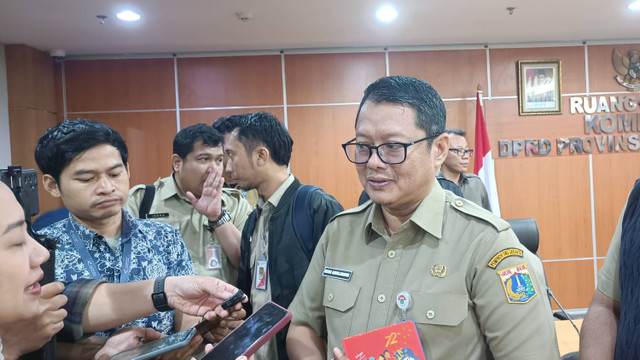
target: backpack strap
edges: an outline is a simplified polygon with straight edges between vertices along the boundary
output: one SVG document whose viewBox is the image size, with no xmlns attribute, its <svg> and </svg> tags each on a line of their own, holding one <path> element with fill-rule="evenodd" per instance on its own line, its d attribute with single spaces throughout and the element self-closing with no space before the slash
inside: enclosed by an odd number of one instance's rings
<svg viewBox="0 0 640 360">
<path fill-rule="evenodd" d="M 314 228 L 313 220 L 310 209 L 310 201 L 312 193 L 321 188 L 311 185 L 301 185 L 296 191 L 293 198 L 291 213 L 293 229 L 297 239 L 306 256 L 310 260 L 313 254 L 314 248 L 313 236 Z"/>
<path fill-rule="evenodd" d="M 139 209 L 139 219 L 146 219 L 151 207 L 155 194 L 155 190 L 156 190 L 154 185 L 145 185 L 145 192 L 141 203 Z"/>
</svg>

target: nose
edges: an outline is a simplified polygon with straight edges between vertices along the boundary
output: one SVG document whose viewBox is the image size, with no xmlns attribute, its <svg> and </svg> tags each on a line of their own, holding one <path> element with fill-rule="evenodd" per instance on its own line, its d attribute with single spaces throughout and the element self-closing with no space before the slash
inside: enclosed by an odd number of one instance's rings
<svg viewBox="0 0 640 360">
<path fill-rule="evenodd" d="M 98 183 L 98 191 L 101 193 L 110 193 L 115 191 L 115 187 L 113 183 L 112 179 L 110 179 L 108 175 L 103 175 L 105 176 L 100 176 Z"/>
<path fill-rule="evenodd" d="M 224 166 L 226 172 L 231 173 L 233 172 L 233 161 L 231 159 L 227 159 L 226 164 Z"/>
<path fill-rule="evenodd" d="M 384 163 L 380 158 L 377 151 L 372 149 L 371 156 L 366 164 L 368 168 L 372 169 L 385 167 L 389 164 Z"/>
<path fill-rule="evenodd" d="M 32 238 L 30 238 L 30 243 L 31 247 L 30 252 L 30 263 L 32 269 L 38 267 L 48 260 L 50 256 L 49 251 L 42 245 Z"/>
</svg>

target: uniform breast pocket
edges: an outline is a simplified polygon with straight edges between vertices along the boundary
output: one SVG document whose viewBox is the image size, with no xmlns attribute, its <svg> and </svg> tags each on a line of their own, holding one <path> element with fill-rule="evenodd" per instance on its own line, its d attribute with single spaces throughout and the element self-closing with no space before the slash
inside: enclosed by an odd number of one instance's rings
<svg viewBox="0 0 640 360">
<path fill-rule="evenodd" d="M 414 302 L 411 307 L 407 312 L 407 316 L 418 324 L 448 326 L 454 327 L 460 325 L 463 320 L 468 316 L 468 295 L 446 294 L 422 294 L 418 293 L 412 295 Z"/>
<path fill-rule="evenodd" d="M 332 279 L 326 279 L 324 291 L 323 306 L 324 306 L 328 324 L 338 324 L 342 330 L 345 329 L 349 330 L 352 320 L 354 307 L 356 303 L 360 289 L 359 287 L 344 281 Z"/>
</svg>

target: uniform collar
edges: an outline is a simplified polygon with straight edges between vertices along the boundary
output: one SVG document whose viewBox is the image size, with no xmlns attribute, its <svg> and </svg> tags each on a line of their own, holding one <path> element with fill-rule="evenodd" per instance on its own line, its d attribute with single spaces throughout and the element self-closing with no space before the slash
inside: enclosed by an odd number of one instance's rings
<svg viewBox="0 0 640 360">
<path fill-rule="evenodd" d="M 266 202 L 262 196 L 259 197 L 258 201 L 258 205 L 262 210 L 267 203 L 272 204 L 273 208 L 277 207 L 284 194 L 289 187 L 293 184 L 295 178 L 291 173 L 287 178 L 277 189 Z"/>
<path fill-rule="evenodd" d="M 460 175 L 460 179 L 459 181 L 460 185 L 465 182 L 468 182 L 468 178 L 471 177 L 472 174 L 468 173 L 461 173 Z M 447 178 L 442 174 L 441 170 L 438 170 L 437 174 L 436 172 L 436 178 L 440 178 L 445 179 Z M 458 185 L 457 183 L 456 185 Z"/>
<path fill-rule="evenodd" d="M 439 239 L 442 237 L 442 228 L 444 219 L 445 197 L 445 193 L 438 182 L 434 181 L 432 190 L 423 200 L 411 216 L 409 221 L 415 224 L 422 229 Z M 373 203 L 372 209 L 369 212 L 366 224 L 366 229 L 368 233 L 367 242 L 372 241 L 371 230 L 381 235 L 386 235 L 386 230 L 384 225 L 382 211 L 380 205 Z M 407 225 L 402 224 L 400 229 Z"/>
</svg>

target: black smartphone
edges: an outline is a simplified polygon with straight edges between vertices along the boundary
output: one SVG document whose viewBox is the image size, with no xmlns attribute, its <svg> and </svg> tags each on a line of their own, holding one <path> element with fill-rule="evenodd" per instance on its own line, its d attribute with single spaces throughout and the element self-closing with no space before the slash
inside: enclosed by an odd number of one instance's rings
<svg viewBox="0 0 640 360">
<path fill-rule="evenodd" d="M 217 327 L 222 319 L 221 318 L 217 318 L 213 320 L 203 320 L 195 326 L 197 333 L 202 335 L 209 332 Z M 241 302 L 245 295 L 242 290 L 238 290 L 236 293 L 222 303 L 221 306 L 224 310 L 226 310 L 232 307 L 238 303 Z"/>
<path fill-rule="evenodd" d="M 245 320 L 243 324 L 236 328 L 219 343 L 202 360 L 234 359 L 242 355 L 249 357 L 253 354 L 272 337 L 280 330 L 286 326 L 291 320 L 292 315 L 289 311 L 272 302 L 268 302 Z"/>
</svg>

